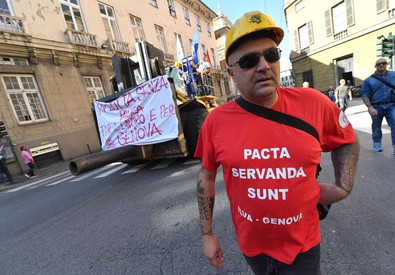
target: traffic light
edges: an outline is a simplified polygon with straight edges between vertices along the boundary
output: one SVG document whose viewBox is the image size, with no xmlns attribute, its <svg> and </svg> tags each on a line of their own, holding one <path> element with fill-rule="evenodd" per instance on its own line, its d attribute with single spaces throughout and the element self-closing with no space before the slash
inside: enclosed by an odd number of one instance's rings
<svg viewBox="0 0 395 275">
<path fill-rule="evenodd" d="M 383 40 L 382 41 L 382 56 L 386 56 L 391 58 L 394 54 L 394 38 L 392 35 L 387 38 Z"/>
<path fill-rule="evenodd" d="M 376 42 L 376 57 L 382 57 L 383 51 L 383 40 L 378 40 L 380 41 Z"/>
<path fill-rule="evenodd" d="M 0 137 L 3 137 L 8 135 L 8 133 L 7 133 L 5 125 L 3 121 L 0 121 Z"/>
<path fill-rule="evenodd" d="M 392 34 L 392 32 L 390 32 L 387 38 L 383 35 L 377 36 L 379 37 L 376 38 L 380 40 L 376 42 L 376 57 L 387 57 L 392 58 L 395 52 L 395 46 L 394 48 L 395 42 L 395 38 Z"/>
</svg>

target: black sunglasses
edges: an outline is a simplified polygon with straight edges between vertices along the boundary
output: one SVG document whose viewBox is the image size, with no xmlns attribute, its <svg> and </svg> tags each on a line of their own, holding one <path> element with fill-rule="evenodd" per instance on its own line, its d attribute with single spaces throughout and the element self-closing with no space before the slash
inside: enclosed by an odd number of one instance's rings
<svg viewBox="0 0 395 275">
<path fill-rule="evenodd" d="M 229 66 L 231 67 L 238 63 L 240 68 L 243 69 L 249 69 L 256 66 L 259 62 L 259 59 L 262 54 L 268 63 L 272 63 L 276 62 L 280 59 L 281 55 L 281 49 L 277 48 L 271 48 L 263 52 L 257 53 L 250 53 L 242 57 L 236 62 Z"/>
<path fill-rule="evenodd" d="M 386 62 L 380 62 L 382 63 L 377 63 L 376 66 L 377 66 L 384 65 L 382 66 L 389 64 Z"/>
</svg>

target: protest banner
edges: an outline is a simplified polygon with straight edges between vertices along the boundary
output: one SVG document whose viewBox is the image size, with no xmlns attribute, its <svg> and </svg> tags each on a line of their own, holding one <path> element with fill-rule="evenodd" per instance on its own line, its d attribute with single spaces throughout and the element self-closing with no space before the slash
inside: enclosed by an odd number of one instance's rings
<svg viewBox="0 0 395 275">
<path fill-rule="evenodd" d="M 173 98 L 173 93 L 171 89 L 168 77 L 164 75 L 156 77 L 125 93 L 116 99 L 110 102 L 105 102 L 95 101 L 94 104 L 101 142 L 101 146 L 104 151 L 129 145 L 146 145 L 159 143 L 171 140 L 178 137 L 178 120 L 176 114 L 176 107 Z"/>
</svg>

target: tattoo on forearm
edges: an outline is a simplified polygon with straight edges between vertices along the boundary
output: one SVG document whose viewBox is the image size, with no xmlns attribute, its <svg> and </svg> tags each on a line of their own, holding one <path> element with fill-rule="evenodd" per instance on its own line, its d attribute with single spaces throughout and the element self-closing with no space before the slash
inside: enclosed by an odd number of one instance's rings
<svg viewBox="0 0 395 275">
<path fill-rule="evenodd" d="M 206 236 L 213 235 L 213 233 L 212 229 L 210 229 L 206 231 L 205 232 L 204 227 L 205 226 L 201 225 L 201 232 L 202 236 L 208 235 Z"/>
<path fill-rule="evenodd" d="M 367 107 L 371 107 L 371 103 L 368 97 L 362 97 L 362 99 L 364 103 Z"/>
<path fill-rule="evenodd" d="M 333 152 L 331 156 L 334 167 L 335 175 L 335 185 L 342 189 L 348 193 L 351 193 L 353 187 L 354 179 L 357 167 L 357 164 L 359 156 L 359 146 L 358 142 L 353 143 L 355 144 L 345 145 Z"/>
<path fill-rule="evenodd" d="M 213 213 L 215 197 L 213 196 L 206 196 L 205 193 L 206 190 L 204 188 L 201 184 L 201 180 L 199 180 L 197 186 L 197 196 L 199 209 L 200 217 L 201 220 L 208 220 L 212 219 L 212 213 Z"/>
</svg>

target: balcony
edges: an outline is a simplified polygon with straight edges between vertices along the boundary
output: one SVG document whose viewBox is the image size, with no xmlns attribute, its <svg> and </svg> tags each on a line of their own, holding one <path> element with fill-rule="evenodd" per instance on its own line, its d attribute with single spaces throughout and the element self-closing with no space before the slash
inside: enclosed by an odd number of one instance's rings
<svg viewBox="0 0 395 275">
<path fill-rule="evenodd" d="M 28 35 L 26 26 L 24 23 L 24 19 L 4 14 L 0 14 L 0 32 L 6 32 L 16 34 Z"/>
<path fill-rule="evenodd" d="M 346 30 L 348 29 L 344 30 L 334 34 L 334 40 L 339 40 L 344 38 L 348 36 L 348 31 Z"/>
<path fill-rule="evenodd" d="M 110 39 L 106 41 L 105 44 L 108 45 L 111 50 L 124 53 L 130 53 L 129 44 L 129 43 L 123 41 L 119 41 L 112 39 Z"/>
<path fill-rule="evenodd" d="M 75 44 L 92 47 L 98 47 L 96 37 L 96 35 L 90 34 L 88 33 L 75 30 L 72 30 L 66 29 L 65 34 L 66 34 L 68 38 L 70 43 Z"/>
<path fill-rule="evenodd" d="M 307 55 L 310 51 L 310 46 L 306 46 L 308 47 L 305 47 L 300 50 L 300 54 L 303 55 Z"/>
</svg>

